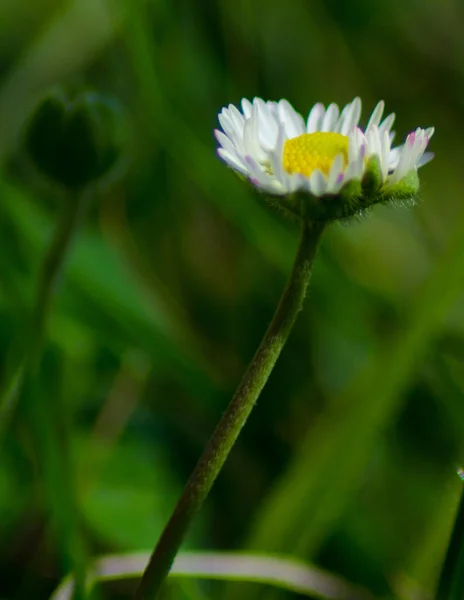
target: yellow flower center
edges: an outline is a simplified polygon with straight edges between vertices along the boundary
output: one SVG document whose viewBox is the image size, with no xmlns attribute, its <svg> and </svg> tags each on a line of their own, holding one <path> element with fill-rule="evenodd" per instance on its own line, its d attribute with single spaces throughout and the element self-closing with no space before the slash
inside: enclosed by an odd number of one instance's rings
<svg viewBox="0 0 464 600">
<path fill-rule="evenodd" d="M 342 154 L 344 158 L 344 165 L 346 166 L 348 159 L 348 137 L 338 133 L 328 132 L 318 132 L 314 133 L 306 133 L 285 142 L 283 156 L 283 165 L 288 174 L 297 173 L 308 176 L 316 169 L 320 169 L 323 173 L 328 174 L 334 159 L 337 155 Z"/>
</svg>

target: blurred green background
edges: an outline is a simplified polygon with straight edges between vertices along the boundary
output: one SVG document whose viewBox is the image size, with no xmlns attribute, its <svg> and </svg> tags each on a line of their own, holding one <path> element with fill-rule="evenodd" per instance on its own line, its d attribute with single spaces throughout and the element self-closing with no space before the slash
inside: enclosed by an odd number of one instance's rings
<svg viewBox="0 0 464 600">
<path fill-rule="evenodd" d="M 55 83 L 93 88 L 116 97 L 127 109 L 132 134 L 125 177 L 98 192 L 72 250 L 50 321 L 42 369 L 32 392 L 35 419 L 20 404 L 0 436 L 0 594 L 1 600 L 46 599 L 71 566 L 84 537 L 87 555 L 150 549 L 267 326 L 289 271 L 298 237 L 292 226 L 283 224 L 218 160 L 213 132 L 220 107 L 243 97 L 286 98 L 304 115 L 316 101 L 343 105 L 359 94 L 363 100 L 363 123 L 379 98 L 396 114 L 397 142 L 416 127 L 434 125 L 437 131 L 430 148 L 437 158 L 421 171 L 421 201 L 411 209 L 378 206 L 369 218 L 331 227 L 322 242 L 306 306 L 276 368 L 186 544 L 187 548 L 256 550 L 288 554 L 323 567 L 370 590 L 376 597 L 405 597 L 434 589 L 461 486 L 455 472 L 464 451 L 464 216 L 461 155 L 464 106 L 463 4 L 450 0 L 288 0 L 107 0 L 0 0 L 0 382 L 3 386 L 20 361 L 28 340 L 27 326 L 38 270 L 59 213 L 61 196 L 34 173 L 21 151 L 21 127 L 38 99 Z M 291 593 L 238 583 L 166 588 L 165 598 L 292 598 Z M 101 589 L 102 598 L 128 598 L 131 587 L 122 582 Z"/>
</svg>

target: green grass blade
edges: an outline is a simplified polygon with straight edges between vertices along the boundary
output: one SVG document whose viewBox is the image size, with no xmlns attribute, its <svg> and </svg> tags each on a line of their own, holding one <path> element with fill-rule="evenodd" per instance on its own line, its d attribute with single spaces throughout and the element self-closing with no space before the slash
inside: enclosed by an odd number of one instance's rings
<svg viewBox="0 0 464 600">
<path fill-rule="evenodd" d="M 371 597 L 366 591 L 349 584 L 342 579 L 322 570 L 287 557 L 281 556 L 247 554 L 231 552 L 187 552 L 178 554 L 169 576 L 175 578 L 194 578 L 220 580 L 238 582 L 252 582 L 270 585 L 310 597 L 335 600 L 367 600 Z M 136 554 L 114 555 L 105 556 L 96 560 L 89 572 L 88 579 L 89 588 L 100 582 L 140 577 L 149 559 L 149 553 L 138 553 Z M 50 600 L 71 600 L 73 582 L 71 578 L 66 578 L 51 596 Z"/>
</svg>

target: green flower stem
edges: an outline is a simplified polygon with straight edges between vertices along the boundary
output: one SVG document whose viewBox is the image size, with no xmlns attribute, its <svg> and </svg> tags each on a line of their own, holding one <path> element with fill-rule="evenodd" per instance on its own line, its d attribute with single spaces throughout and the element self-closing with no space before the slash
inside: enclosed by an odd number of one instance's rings
<svg viewBox="0 0 464 600">
<path fill-rule="evenodd" d="M 53 299 L 69 247 L 73 238 L 86 202 L 87 192 L 68 192 L 65 201 L 63 214 L 41 268 L 38 281 L 36 297 L 29 325 L 29 338 L 24 360 L 10 376 L 0 395 L 0 439 L 7 425 L 21 393 L 25 377 L 34 377 L 37 372 L 41 359 L 46 328 Z"/>
<path fill-rule="evenodd" d="M 57 289 L 63 266 L 86 204 L 87 191 L 68 192 L 63 214 L 43 263 L 38 283 L 36 300 L 32 317 L 31 330 L 32 339 L 30 341 L 26 364 L 26 369 L 32 373 L 36 372 L 40 364 L 46 328 L 54 296 Z"/>
<path fill-rule="evenodd" d="M 134 596 L 134 600 L 146 600 L 155 598 L 170 569 L 191 522 L 208 495 L 255 403 L 268 379 L 275 364 L 286 342 L 303 303 L 310 277 L 316 251 L 324 227 L 322 223 L 303 225 L 300 244 L 291 274 L 273 318 L 261 343 L 225 413 L 219 423 L 185 487 L 176 507 L 153 552 Z"/>
<path fill-rule="evenodd" d="M 73 191 L 68 191 L 63 199 L 62 214 L 48 250 L 45 256 L 38 279 L 36 297 L 30 324 L 30 337 L 18 394 L 26 412 L 38 455 L 41 464 L 47 502 L 54 533 L 65 568 L 71 570 L 75 577 L 75 586 L 73 598 L 81 600 L 86 596 L 85 588 L 86 556 L 84 540 L 80 530 L 75 492 L 72 480 L 72 472 L 66 434 L 60 439 L 66 429 L 66 417 L 58 389 L 44 391 L 41 379 L 43 370 L 42 359 L 48 322 L 67 256 L 78 229 L 90 195 L 90 190 L 82 189 Z"/>
<path fill-rule="evenodd" d="M 438 584 L 435 600 L 462 600 L 464 597 L 464 490 L 462 490 L 460 501 L 451 536 Z"/>
</svg>

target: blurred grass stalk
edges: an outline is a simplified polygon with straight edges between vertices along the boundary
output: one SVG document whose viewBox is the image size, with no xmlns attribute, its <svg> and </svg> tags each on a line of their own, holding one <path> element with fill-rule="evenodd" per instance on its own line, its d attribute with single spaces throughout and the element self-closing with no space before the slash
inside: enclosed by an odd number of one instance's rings
<svg viewBox="0 0 464 600">
<path fill-rule="evenodd" d="M 293 236 L 265 208 L 255 201 L 250 200 L 251 192 L 247 192 L 241 182 L 232 174 L 217 170 L 217 158 L 195 133 L 182 114 L 174 114 L 170 99 L 165 92 L 165 86 L 158 76 L 157 69 L 155 41 L 148 29 L 150 21 L 141 3 L 126 0 L 127 14 L 124 33 L 132 68 L 138 84 L 144 110 L 150 116 L 145 126 L 155 140 L 163 145 L 186 178 L 191 180 L 214 206 L 241 231 L 245 238 L 258 248 L 269 262 L 285 272 L 290 268 L 292 256 L 288 249 L 294 247 Z"/>
<path fill-rule="evenodd" d="M 118 333 L 129 337 L 131 345 L 147 353 L 158 368 L 172 371 L 187 389 L 204 399 L 212 394 L 213 387 L 202 366 L 188 346 L 174 337 L 174 325 L 163 311 L 163 306 L 141 288 L 134 279 L 130 270 L 124 268 L 112 245 L 106 244 L 99 236 L 87 230 L 82 232 L 79 243 L 70 257 L 67 269 L 70 287 L 83 303 L 90 303 L 99 313 L 108 317 Z M 35 254 L 43 251 L 52 229 L 52 219 L 35 201 L 31 195 L 4 181 L 0 181 L 0 191 L 4 200 L 0 208 L 0 216 L 11 221 L 31 248 L 30 261 Z M 56 321 L 53 325 L 55 339 L 63 343 Z"/>
<path fill-rule="evenodd" d="M 443 565 L 438 584 L 435 600 L 461 600 L 464 596 L 464 490 L 461 488 L 461 497 L 450 540 Z"/>
<path fill-rule="evenodd" d="M 24 360 L 7 376 L 7 380 L 0 393 L 0 437 L 8 425 L 11 414 L 19 398 L 25 378 L 34 379 L 38 371 L 43 351 L 44 339 L 53 299 L 56 292 L 63 267 L 71 244 L 85 208 L 88 197 L 88 191 L 75 193 L 70 192 L 65 199 L 63 210 L 62 220 L 57 227 L 50 246 L 43 261 L 38 279 L 36 296 L 29 325 L 27 332 L 29 336 L 25 344 Z"/>
<path fill-rule="evenodd" d="M 55 389 L 41 390 L 41 366 L 47 327 L 54 298 L 70 247 L 82 218 L 91 193 L 89 189 L 65 193 L 62 216 L 43 261 L 38 278 L 37 291 L 29 326 L 26 330 L 24 357 L 10 375 L 0 396 L 0 442 L 12 418 L 18 402 L 22 402 L 26 419 L 34 439 L 41 470 L 44 474 L 45 486 L 52 519 L 59 542 L 60 552 L 65 559 L 65 567 L 76 573 L 76 598 L 85 598 L 85 553 L 77 519 L 77 507 L 73 486 L 69 474 L 69 456 L 66 439 L 60 444 L 60 431 L 66 420 L 60 393 Z M 58 377 L 54 377 L 50 379 L 56 383 Z"/>
</svg>

